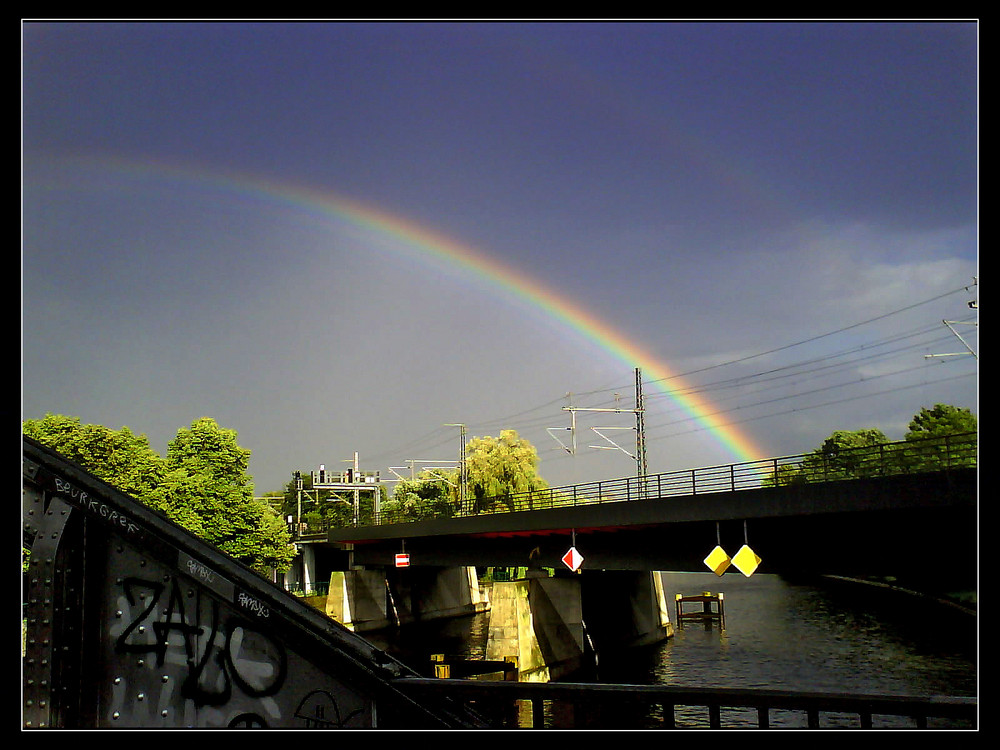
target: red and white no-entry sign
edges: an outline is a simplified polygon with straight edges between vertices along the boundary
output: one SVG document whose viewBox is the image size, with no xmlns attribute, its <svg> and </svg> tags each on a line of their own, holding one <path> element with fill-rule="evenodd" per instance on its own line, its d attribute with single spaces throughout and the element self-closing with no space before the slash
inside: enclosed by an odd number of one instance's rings
<svg viewBox="0 0 1000 750">
<path fill-rule="evenodd" d="M 408 553 L 400 553 L 395 555 L 395 567 L 409 567 L 410 558 Z"/>
<path fill-rule="evenodd" d="M 579 569 L 582 564 L 584 558 L 577 550 L 575 547 L 571 547 L 562 558 L 562 561 L 570 570 L 575 571 Z"/>
</svg>

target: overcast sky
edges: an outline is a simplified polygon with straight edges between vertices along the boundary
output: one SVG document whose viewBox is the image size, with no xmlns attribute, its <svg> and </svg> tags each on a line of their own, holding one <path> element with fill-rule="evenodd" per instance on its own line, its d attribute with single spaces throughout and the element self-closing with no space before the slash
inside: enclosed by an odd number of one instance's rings
<svg viewBox="0 0 1000 750">
<path fill-rule="evenodd" d="M 977 352 L 978 202 L 978 29 L 974 23 L 41 23 L 22 26 L 22 417 L 39 418 L 50 412 L 146 434 L 161 455 L 178 430 L 205 415 L 238 432 L 259 494 L 280 489 L 295 470 L 347 468 L 357 451 L 362 469 L 391 473 L 458 458 L 461 423 L 470 439 L 513 428 L 537 447 L 543 476 L 556 485 L 635 473 L 635 367 L 642 371 L 649 472 L 689 468 L 813 450 L 834 430 L 875 427 L 898 440 L 919 408 L 942 402 L 978 411 L 977 361 L 945 321 Z M 570 406 L 577 408 L 576 455 L 570 447 Z"/>
</svg>

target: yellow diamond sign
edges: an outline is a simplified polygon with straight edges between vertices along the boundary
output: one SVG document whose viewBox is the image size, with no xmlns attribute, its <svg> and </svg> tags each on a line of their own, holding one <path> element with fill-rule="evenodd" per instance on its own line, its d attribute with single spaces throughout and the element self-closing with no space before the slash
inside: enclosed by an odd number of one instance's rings
<svg viewBox="0 0 1000 750">
<path fill-rule="evenodd" d="M 750 577 L 760 564 L 761 560 L 749 546 L 743 545 L 733 558 L 732 562 L 746 577 Z"/>
<path fill-rule="evenodd" d="M 708 568 L 717 574 L 716 575 L 721 576 L 730 565 L 731 561 L 729 557 L 726 553 L 720 546 L 716 546 L 704 561 Z"/>
</svg>

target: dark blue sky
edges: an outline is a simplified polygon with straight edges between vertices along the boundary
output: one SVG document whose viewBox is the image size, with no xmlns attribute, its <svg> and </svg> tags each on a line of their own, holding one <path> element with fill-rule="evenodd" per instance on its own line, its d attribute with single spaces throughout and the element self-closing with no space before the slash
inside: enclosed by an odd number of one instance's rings
<svg viewBox="0 0 1000 750">
<path fill-rule="evenodd" d="M 976 360 L 924 356 L 963 348 L 941 320 L 971 320 L 966 289 L 978 272 L 978 27 L 973 23 L 25 23 L 22 37 L 23 273 L 23 412 L 29 418 L 49 411 L 146 433 L 160 452 L 178 429 L 205 415 L 239 431 L 261 493 L 278 488 L 292 470 L 360 457 L 373 470 L 457 454 L 457 422 L 479 436 L 517 428 L 542 454 L 542 474 L 555 483 L 628 474 L 634 466 L 623 453 L 584 450 L 568 458 L 544 429 L 567 424 L 566 393 L 582 406 L 632 399 L 632 366 L 537 309 L 442 260 L 286 199 L 304 192 L 360 203 L 409 225 L 424 227 L 532 278 L 587 310 L 665 364 L 769 453 L 810 451 L 835 429 L 880 428 L 895 439 L 918 408 L 940 401 L 977 409 Z M 649 385 L 650 469 L 658 471 L 732 461 L 704 425 L 680 420 L 675 403 Z"/>
</svg>

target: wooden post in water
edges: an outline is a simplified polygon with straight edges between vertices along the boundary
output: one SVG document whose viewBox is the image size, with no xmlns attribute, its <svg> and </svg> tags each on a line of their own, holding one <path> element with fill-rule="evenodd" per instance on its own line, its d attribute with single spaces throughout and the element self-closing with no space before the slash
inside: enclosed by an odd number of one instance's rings
<svg viewBox="0 0 1000 750">
<path fill-rule="evenodd" d="M 712 622 L 717 622 L 721 630 L 725 630 L 724 594 L 720 592 L 717 596 L 706 590 L 700 595 L 686 597 L 679 593 L 675 595 L 675 615 L 678 627 L 683 628 L 685 620 L 702 621 L 707 628 L 711 628 Z M 684 603 L 702 603 L 701 611 L 689 611 L 685 612 L 683 607 Z M 716 609 L 711 609 L 714 602 Z"/>
</svg>

